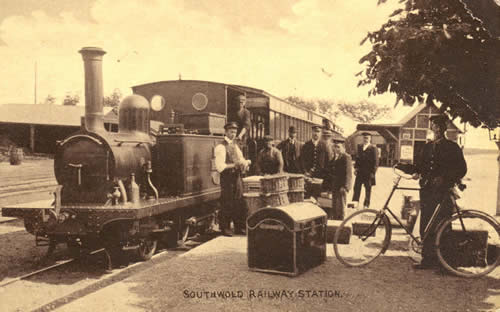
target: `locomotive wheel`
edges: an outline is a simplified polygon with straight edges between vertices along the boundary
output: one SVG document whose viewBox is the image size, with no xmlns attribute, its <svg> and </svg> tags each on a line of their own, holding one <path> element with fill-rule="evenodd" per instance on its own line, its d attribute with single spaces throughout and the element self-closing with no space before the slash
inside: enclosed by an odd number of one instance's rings
<svg viewBox="0 0 500 312">
<path fill-rule="evenodd" d="M 137 250 L 137 255 L 138 259 L 142 261 L 146 261 L 150 259 L 154 254 L 156 250 L 158 241 L 154 239 L 149 238 L 145 238 L 140 241 L 139 247 Z"/>
</svg>

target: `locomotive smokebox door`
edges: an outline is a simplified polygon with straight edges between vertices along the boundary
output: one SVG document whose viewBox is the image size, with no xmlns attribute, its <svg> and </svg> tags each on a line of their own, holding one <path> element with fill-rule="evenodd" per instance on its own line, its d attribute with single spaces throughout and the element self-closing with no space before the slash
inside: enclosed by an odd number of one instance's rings
<svg viewBox="0 0 500 312">
<path fill-rule="evenodd" d="M 311 268 L 319 265 L 326 260 L 326 233 L 327 215 L 321 208 L 311 202 L 300 202 L 274 208 L 265 208 L 256 212 L 247 219 L 248 247 L 248 263 L 250 270 L 295 276 Z"/>
</svg>

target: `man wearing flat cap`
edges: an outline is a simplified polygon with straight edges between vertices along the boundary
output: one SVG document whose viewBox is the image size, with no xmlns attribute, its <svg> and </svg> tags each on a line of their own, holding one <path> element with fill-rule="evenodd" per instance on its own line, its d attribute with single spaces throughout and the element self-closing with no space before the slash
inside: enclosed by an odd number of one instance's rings
<svg viewBox="0 0 500 312">
<path fill-rule="evenodd" d="M 341 138 L 334 138 L 333 141 L 334 156 L 330 161 L 328 165 L 328 171 L 332 194 L 332 209 L 328 211 L 328 215 L 329 219 L 340 220 L 344 220 L 344 213 L 346 205 L 346 200 L 347 194 L 351 188 L 352 182 L 352 163 L 351 156 L 345 152 L 345 145 L 344 147 L 345 140 Z"/>
<path fill-rule="evenodd" d="M 265 144 L 264 148 L 260 151 L 257 157 L 256 166 L 256 174 L 259 175 L 273 174 L 282 173 L 284 165 L 283 158 L 280 150 L 273 146 L 273 138 L 267 134 L 264 138 Z"/>
<path fill-rule="evenodd" d="M 467 171 L 467 167 L 462 150 L 456 143 L 446 138 L 445 133 L 447 128 L 448 118 L 444 115 L 437 115 L 430 118 L 431 122 L 431 129 L 434 134 L 434 139 L 430 142 L 426 143 L 422 151 L 416 158 L 415 165 L 402 165 L 400 169 L 409 173 L 413 173 L 415 178 L 420 178 L 420 194 L 421 216 L 420 226 L 421 236 L 435 211 L 439 203 L 441 203 L 440 210 L 436 217 L 436 222 L 423 243 L 422 256 L 421 264 L 414 265 L 416 269 L 438 268 L 439 264 L 435 248 L 434 248 L 436 225 L 444 219 L 451 217 L 454 206 L 452 200 L 454 186 L 464 177 Z"/>
<path fill-rule="evenodd" d="M 353 201 L 358 203 L 361 191 L 361 186 L 364 185 L 365 189 L 364 209 L 369 208 L 370 204 L 372 186 L 376 183 L 375 175 L 378 167 L 378 157 L 377 148 L 371 144 L 371 134 L 368 132 L 362 132 L 363 140 L 363 146 L 358 149 L 355 165 L 355 173 L 356 175 L 354 188 Z"/>
<path fill-rule="evenodd" d="M 220 226 L 222 233 L 226 236 L 232 236 L 230 225 L 231 221 L 233 221 L 236 234 L 245 234 L 246 220 L 246 212 L 242 200 L 242 181 L 241 174 L 247 170 L 251 160 L 246 160 L 237 144 L 234 142 L 238 128 L 238 125 L 234 122 L 229 122 L 224 126 L 225 130 L 225 134 L 224 141 L 215 147 L 215 163 L 216 169 L 220 174 L 221 196 Z"/>
<path fill-rule="evenodd" d="M 325 179 L 327 174 L 326 169 L 328 163 L 332 157 L 332 150 L 327 146 L 325 142 L 321 140 L 322 126 L 312 126 L 312 139 L 306 142 L 303 146 L 301 150 L 301 165 L 303 170 L 306 176 L 314 178 Z"/>
<path fill-rule="evenodd" d="M 294 126 L 289 126 L 289 138 L 281 142 L 277 147 L 281 152 L 283 157 L 284 165 L 284 171 L 291 173 L 302 173 L 300 162 L 300 152 L 301 146 L 296 138 L 297 132 Z"/>
</svg>

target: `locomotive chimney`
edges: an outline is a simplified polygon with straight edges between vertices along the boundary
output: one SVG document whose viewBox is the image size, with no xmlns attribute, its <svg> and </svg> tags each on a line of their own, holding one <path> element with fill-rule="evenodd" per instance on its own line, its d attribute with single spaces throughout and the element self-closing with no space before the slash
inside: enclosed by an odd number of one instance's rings
<svg viewBox="0 0 500 312">
<path fill-rule="evenodd" d="M 100 48 L 96 47 L 84 47 L 79 52 L 82 56 L 84 62 L 85 80 L 85 122 L 84 124 L 87 131 L 98 132 L 105 131 L 103 117 L 103 93 L 102 70 L 102 57 L 106 52 Z"/>
</svg>

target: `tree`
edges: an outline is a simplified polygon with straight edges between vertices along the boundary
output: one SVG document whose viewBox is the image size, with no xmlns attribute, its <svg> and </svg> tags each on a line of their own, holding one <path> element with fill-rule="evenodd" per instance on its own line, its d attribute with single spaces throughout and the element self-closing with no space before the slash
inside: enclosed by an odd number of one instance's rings
<svg viewBox="0 0 500 312">
<path fill-rule="evenodd" d="M 63 100 L 63 105 L 74 106 L 78 104 L 80 100 L 78 95 L 76 94 L 72 95 L 68 93 Z"/>
<path fill-rule="evenodd" d="M 120 90 L 118 89 L 114 89 L 113 93 L 111 95 L 107 96 L 104 97 L 103 102 L 103 106 L 114 107 L 118 107 L 122 97 L 122 94 Z"/>
<path fill-rule="evenodd" d="M 49 94 L 44 101 L 43 104 L 51 105 L 55 104 L 56 98 L 53 96 Z"/>
<path fill-rule="evenodd" d="M 355 121 L 363 123 L 369 123 L 377 119 L 385 116 L 390 110 L 390 108 L 386 106 L 380 107 L 376 104 L 364 100 L 357 103 L 353 103 L 343 102 L 337 105 L 338 112 L 350 118 Z"/>
<path fill-rule="evenodd" d="M 339 116 L 341 112 L 338 109 L 338 104 L 331 100 L 323 99 L 319 99 L 317 102 L 318 109 L 320 113 L 325 115 L 331 119 L 333 121 L 335 121 Z"/>
<path fill-rule="evenodd" d="M 460 117 L 463 122 L 468 122 L 476 127 L 483 124 L 494 128 L 500 115 L 500 93 L 497 88 L 500 66 L 497 55 L 500 50 L 500 40 L 494 37 L 483 28 L 481 22 L 470 15 L 460 0 L 402 0 L 403 8 L 394 11 L 389 20 L 377 31 L 369 33 L 361 44 L 368 40 L 372 45 L 371 51 L 360 59 L 360 63 L 365 64 L 366 68 L 358 74 L 361 78 L 358 85 L 372 85 L 369 95 L 393 92 L 398 97 L 395 106 L 402 100 L 403 105 L 412 105 L 416 102 L 440 103 L 440 109 L 448 114 L 453 118 Z M 387 0 L 379 0 L 380 4 Z"/>
<path fill-rule="evenodd" d="M 317 107 L 317 105 L 314 101 L 305 99 L 297 96 L 289 96 L 284 99 L 287 101 L 301 107 L 312 111 L 316 111 Z"/>
</svg>

